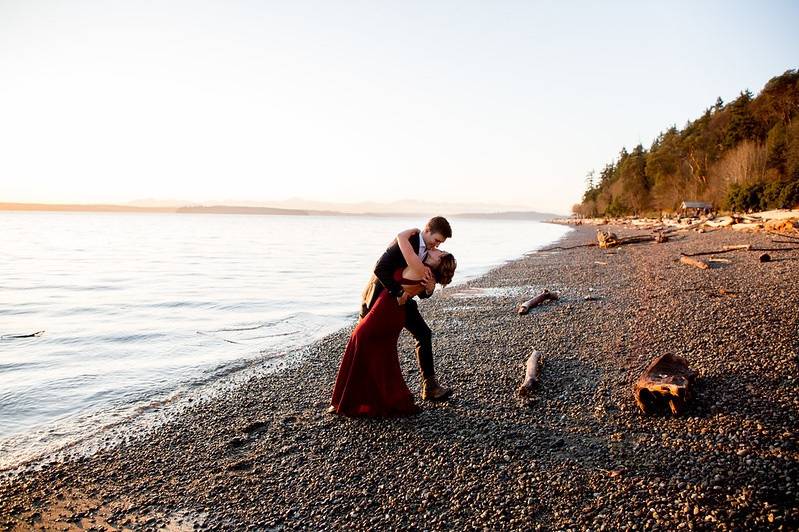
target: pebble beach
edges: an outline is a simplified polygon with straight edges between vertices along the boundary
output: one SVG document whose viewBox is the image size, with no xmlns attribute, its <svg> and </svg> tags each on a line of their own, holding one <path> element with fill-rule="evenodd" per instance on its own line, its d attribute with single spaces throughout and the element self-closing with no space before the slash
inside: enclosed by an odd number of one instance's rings
<svg viewBox="0 0 799 532">
<path fill-rule="evenodd" d="M 799 250 L 770 251 L 772 262 L 761 263 L 755 250 L 725 253 L 705 271 L 679 263 L 679 254 L 719 249 L 726 245 L 749 244 L 762 248 L 791 248 L 773 241 L 774 234 L 680 231 L 667 242 L 632 244 L 606 250 L 587 247 L 532 253 L 460 286 L 445 288 L 419 306 L 432 331 L 438 378 L 455 392 L 447 403 L 423 403 L 421 415 L 396 419 L 348 419 L 325 413 L 338 366 L 351 327 L 323 338 L 276 372 L 255 373 L 225 393 L 196 403 L 164 424 L 134 433 L 89 455 L 42 462 L 0 474 L 0 528 L 12 530 L 246 530 L 341 529 L 644 530 L 796 530 L 799 519 Z M 635 405 L 631 387 L 649 362 L 665 352 L 680 355 L 699 373 L 695 400 L 680 417 L 644 416 Z M 540 381 L 531 399 L 520 400 L 514 392 L 523 379 L 525 361 L 534 349 L 543 354 Z M 410 335 L 402 333 L 400 347 L 401 363 L 411 391 L 419 398 L 419 378 Z M 561 297 L 519 317 L 517 305 L 547 288 Z M 596 228 L 581 226 L 555 244 L 564 248 L 594 241 Z M 619 237 L 636 233 L 631 227 L 617 227 Z"/>
</svg>

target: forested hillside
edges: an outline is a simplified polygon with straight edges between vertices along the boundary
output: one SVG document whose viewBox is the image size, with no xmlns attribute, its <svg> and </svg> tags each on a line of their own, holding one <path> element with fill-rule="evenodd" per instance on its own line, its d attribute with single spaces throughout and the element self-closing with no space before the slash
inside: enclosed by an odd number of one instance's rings
<svg viewBox="0 0 799 532">
<path fill-rule="evenodd" d="M 628 152 L 624 147 L 614 162 L 607 164 L 598 174 L 592 170 L 587 177 L 587 187 L 582 203 L 573 206 L 574 213 L 583 216 L 611 216 L 657 214 L 676 210 L 683 200 L 703 200 L 712 203 L 715 209 L 742 211 L 799 206 L 799 70 L 789 70 L 782 75 L 771 79 L 755 98 L 747 89 L 732 102 L 724 103 L 720 98 L 697 119 L 688 123 L 680 130 L 673 126 L 660 134 L 648 150 L 640 144 Z"/>
</svg>

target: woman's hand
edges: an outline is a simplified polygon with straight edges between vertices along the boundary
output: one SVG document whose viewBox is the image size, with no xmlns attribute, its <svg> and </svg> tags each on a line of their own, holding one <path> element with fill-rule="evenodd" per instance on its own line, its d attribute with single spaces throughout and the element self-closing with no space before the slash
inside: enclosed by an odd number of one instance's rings
<svg viewBox="0 0 799 532">
<path fill-rule="evenodd" d="M 422 280 L 422 285 L 428 295 L 432 295 L 435 289 L 436 283 L 435 278 L 431 270 L 428 266 L 426 269 L 425 267 L 425 272 L 424 276 Z"/>
</svg>

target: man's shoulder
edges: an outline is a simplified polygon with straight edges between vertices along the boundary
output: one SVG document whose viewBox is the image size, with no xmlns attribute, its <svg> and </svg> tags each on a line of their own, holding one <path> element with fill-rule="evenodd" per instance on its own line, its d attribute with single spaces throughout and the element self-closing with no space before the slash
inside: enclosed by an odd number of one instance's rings
<svg viewBox="0 0 799 532">
<path fill-rule="evenodd" d="M 412 235 L 411 235 L 409 239 L 409 240 L 411 244 L 415 249 L 418 252 L 420 245 L 421 238 L 420 233 L 416 233 Z"/>
<path fill-rule="evenodd" d="M 409 241 L 414 249 L 418 252 L 420 245 L 420 233 L 416 233 L 409 237 Z M 396 238 L 390 242 L 387 248 L 389 250 L 395 249 L 399 250 L 399 245 Z"/>
</svg>

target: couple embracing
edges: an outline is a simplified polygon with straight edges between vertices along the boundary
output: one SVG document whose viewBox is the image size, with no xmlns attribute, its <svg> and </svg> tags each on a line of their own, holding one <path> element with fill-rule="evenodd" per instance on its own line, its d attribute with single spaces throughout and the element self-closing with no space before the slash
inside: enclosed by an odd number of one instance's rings
<svg viewBox="0 0 799 532">
<path fill-rule="evenodd" d="M 434 372 L 431 331 L 420 314 L 414 297 L 426 298 L 431 296 L 437 283 L 445 286 L 451 282 L 456 266 L 455 258 L 437 247 L 453 234 L 446 218 L 434 217 L 428 221 L 423 231 L 411 229 L 402 232 L 376 263 L 374 273 L 363 294 L 360 320 L 352 333 L 340 365 L 329 411 L 348 416 L 393 416 L 414 414 L 420 410 L 406 384 L 400 367 L 397 346 L 401 329 L 406 328 L 416 340 L 416 355 L 422 378 L 422 399 L 434 401 L 446 399 L 452 392 L 438 383 Z"/>
</svg>

